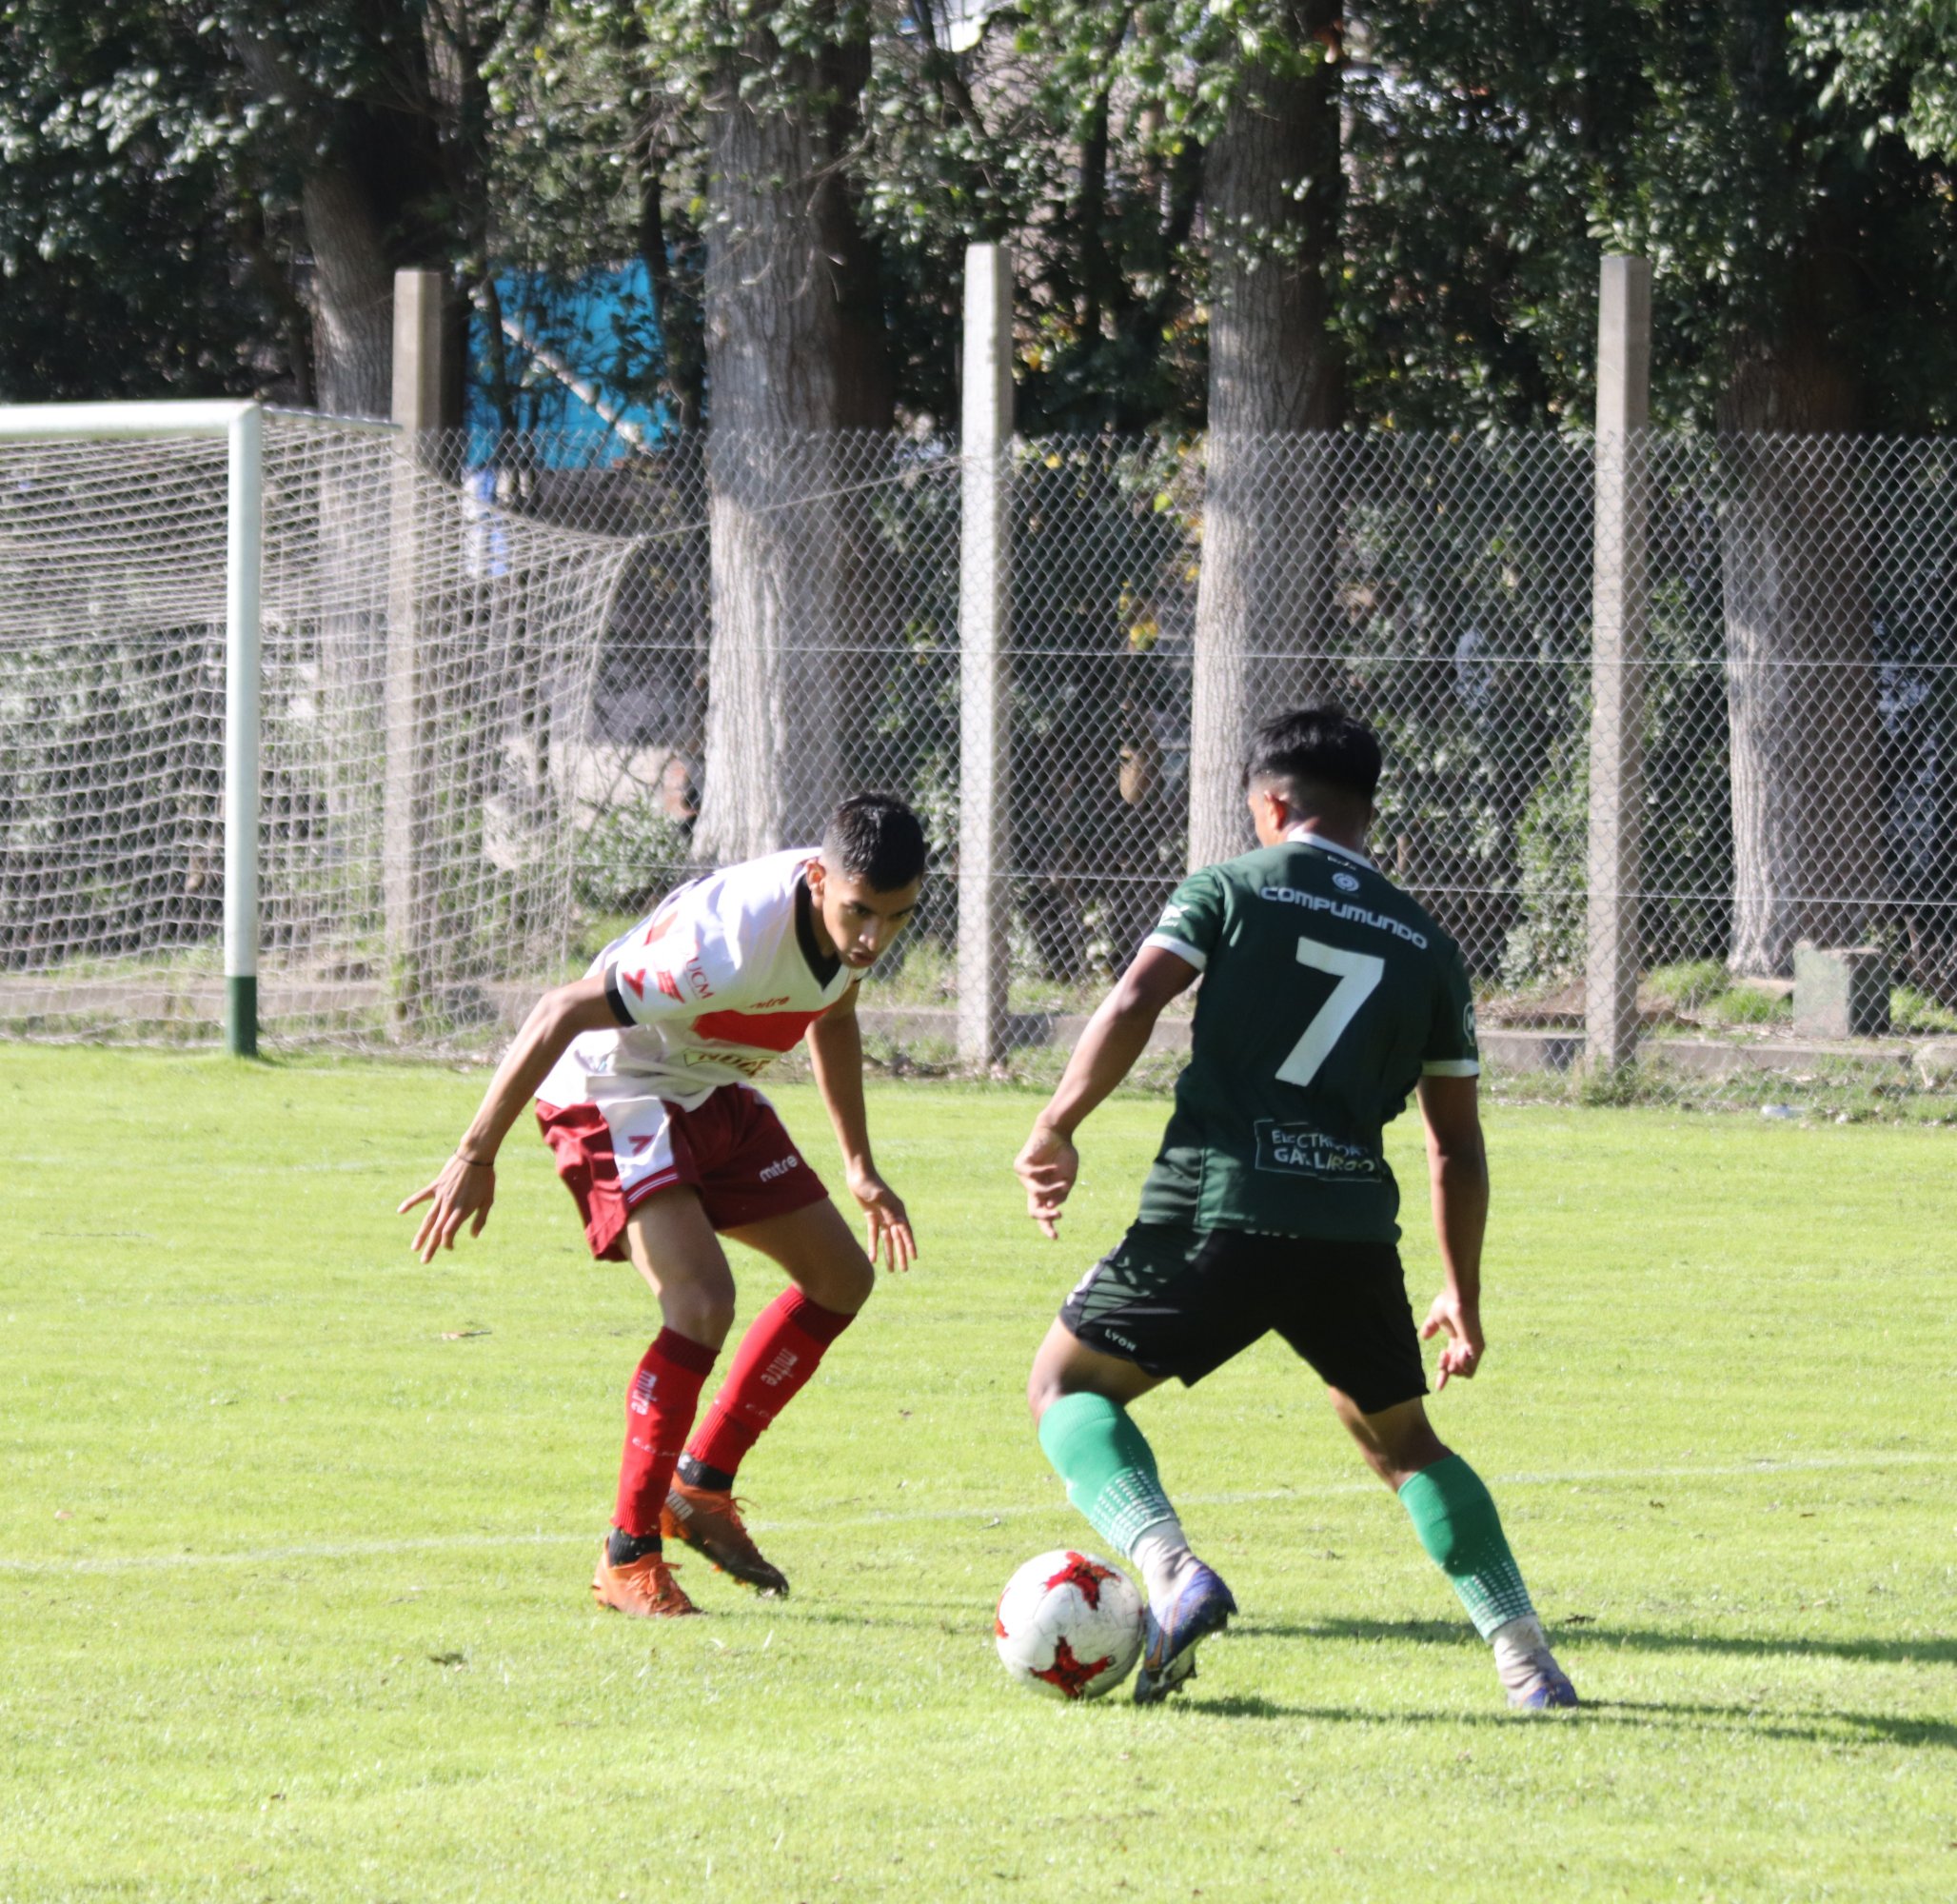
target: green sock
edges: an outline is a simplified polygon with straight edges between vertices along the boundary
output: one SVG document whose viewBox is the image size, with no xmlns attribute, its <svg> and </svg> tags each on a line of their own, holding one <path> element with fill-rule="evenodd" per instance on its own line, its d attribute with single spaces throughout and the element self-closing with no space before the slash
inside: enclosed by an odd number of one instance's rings
<svg viewBox="0 0 1957 1904">
<path fill-rule="evenodd" d="M 1152 1524 L 1173 1517 L 1174 1511 L 1160 1486 L 1155 1457 L 1148 1441 L 1122 1407 L 1102 1396 L 1077 1392 L 1063 1396 L 1047 1408 L 1038 1427 L 1042 1451 L 1066 1485 L 1070 1502 L 1124 1558 L 1137 1537 Z"/>
<path fill-rule="evenodd" d="M 1501 1527 L 1494 1502 L 1478 1476 L 1463 1458 L 1452 1455 L 1407 1479 L 1398 1492 L 1424 1549 L 1450 1578 L 1482 1638 L 1511 1620 L 1532 1615 L 1533 1609 Z"/>
</svg>

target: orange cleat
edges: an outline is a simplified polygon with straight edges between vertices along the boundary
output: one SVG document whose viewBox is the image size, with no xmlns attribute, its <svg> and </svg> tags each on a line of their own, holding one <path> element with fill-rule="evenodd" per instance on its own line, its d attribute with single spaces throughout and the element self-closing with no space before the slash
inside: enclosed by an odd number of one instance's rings
<svg viewBox="0 0 1957 1904">
<path fill-rule="evenodd" d="M 760 1553 L 742 1521 L 731 1492 L 698 1488 L 676 1478 L 668 1493 L 661 1519 L 662 1538 L 680 1540 L 699 1552 L 719 1570 L 758 1590 L 762 1597 L 784 1597 L 790 1589 L 785 1576 Z"/>
<path fill-rule="evenodd" d="M 603 1545 L 591 1591 L 600 1603 L 639 1617 L 672 1617 L 697 1616 L 700 1612 L 674 1577 L 672 1564 L 655 1553 L 619 1566 L 612 1565 Z"/>
</svg>

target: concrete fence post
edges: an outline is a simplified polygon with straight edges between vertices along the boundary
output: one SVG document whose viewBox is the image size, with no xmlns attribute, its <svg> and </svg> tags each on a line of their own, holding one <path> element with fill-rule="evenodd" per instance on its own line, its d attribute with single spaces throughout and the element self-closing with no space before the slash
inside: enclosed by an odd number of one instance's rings
<svg viewBox="0 0 1957 1904">
<path fill-rule="evenodd" d="M 1608 256 L 1602 260 L 1599 310 L 1594 512 L 1591 747 L 1589 761 L 1586 1061 L 1593 1070 L 1611 1070 L 1634 1059 L 1637 1038 L 1636 993 L 1641 962 L 1639 930 L 1641 820 L 1644 792 L 1643 725 L 1648 591 L 1648 476 L 1646 465 L 1651 341 L 1651 265 L 1642 258 Z"/>
<path fill-rule="evenodd" d="M 433 739 L 432 667 L 422 614 L 425 526 L 420 505 L 421 471 L 435 450 L 443 414 L 445 278 L 439 270 L 403 269 L 395 275 L 393 314 L 392 418 L 401 432 L 390 498 L 387 636 L 384 708 L 385 752 L 382 856 L 384 914 L 394 1031 L 409 1033 L 426 1006 L 432 925 L 426 860 L 431 820 Z"/>
<path fill-rule="evenodd" d="M 1008 460 L 1013 428 L 1013 268 L 1010 249 L 1001 244 L 973 244 L 966 250 L 961 403 L 960 678 L 960 748 L 958 905 L 958 1043 L 962 1061 L 988 1064 L 1003 1054 L 1007 1024 L 1010 820 L 1008 783 L 1010 734 L 1011 494 Z"/>
</svg>

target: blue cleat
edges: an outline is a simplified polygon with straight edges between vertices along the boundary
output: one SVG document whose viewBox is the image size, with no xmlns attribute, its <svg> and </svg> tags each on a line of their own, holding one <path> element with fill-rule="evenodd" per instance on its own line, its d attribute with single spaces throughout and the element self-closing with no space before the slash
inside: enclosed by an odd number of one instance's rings
<svg viewBox="0 0 1957 1904">
<path fill-rule="evenodd" d="M 1134 1700 L 1140 1704 L 1159 1703 L 1196 1675 L 1195 1648 L 1199 1640 L 1224 1628 L 1238 1607 L 1221 1577 L 1199 1561 L 1194 1561 L 1180 1576 L 1174 1590 L 1161 1606 L 1151 1600 L 1145 1618 L 1143 1661 L 1135 1684 Z"/>
<path fill-rule="evenodd" d="M 1580 1700 L 1570 1679 L 1558 1664 L 1543 1632 L 1539 1618 L 1532 1612 L 1507 1622 L 1490 1635 L 1498 1676 L 1506 1689 L 1511 1709 L 1536 1711 L 1577 1708 Z"/>
<path fill-rule="evenodd" d="M 1513 1709 L 1533 1711 L 1576 1708 L 1580 1702 L 1573 1685 L 1546 1648 L 1529 1660 L 1529 1673 L 1520 1684 L 1510 1687 L 1507 1703 Z"/>
</svg>

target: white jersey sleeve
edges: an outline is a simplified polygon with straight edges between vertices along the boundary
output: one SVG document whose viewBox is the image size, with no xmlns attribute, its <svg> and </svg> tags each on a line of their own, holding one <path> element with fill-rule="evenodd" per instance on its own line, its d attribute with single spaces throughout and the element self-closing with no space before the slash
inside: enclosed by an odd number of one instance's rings
<svg viewBox="0 0 1957 1904">
<path fill-rule="evenodd" d="M 788 850 L 708 874 L 671 894 L 654 912 L 606 946 L 589 969 L 603 980 L 618 1026 L 578 1036 L 539 1089 L 540 1101 L 556 1107 L 578 1101 L 611 1103 L 636 1096 L 658 1097 L 692 1109 L 722 1085 L 750 1083 L 803 1037 L 809 1024 L 846 992 L 857 974 L 819 950 L 804 876 L 816 848 Z"/>
<path fill-rule="evenodd" d="M 702 880 L 679 889 L 642 924 L 615 944 L 604 963 L 607 993 L 623 1022 L 650 1025 L 743 1002 L 743 935 L 740 918 L 722 918 L 713 900 L 726 901 L 730 890 L 724 881 Z"/>
</svg>

